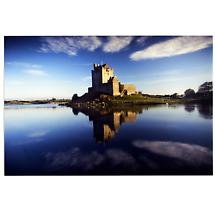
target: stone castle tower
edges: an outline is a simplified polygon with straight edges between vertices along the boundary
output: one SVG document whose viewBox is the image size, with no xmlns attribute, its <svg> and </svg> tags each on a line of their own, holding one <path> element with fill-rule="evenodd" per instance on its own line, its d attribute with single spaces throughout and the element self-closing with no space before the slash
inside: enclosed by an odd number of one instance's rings
<svg viewBox="0 0 215 215">
<path fill-rule="evenodd" d="M 92 94 L 93 93 L 102 93 L 110 95 L 117 96 L 124 94 L 125 95 L 135 94 L 136 92 L 136 88 L 134 85 L 130 84 L 121 84 L 118 80 L 116 76 L 114 76 L 114 70 L 106 64 L 101 65 L 97 64 L 94 64 L 92 72 L 92 87 L 88 88 L 88 92 Z"/>
</svg>

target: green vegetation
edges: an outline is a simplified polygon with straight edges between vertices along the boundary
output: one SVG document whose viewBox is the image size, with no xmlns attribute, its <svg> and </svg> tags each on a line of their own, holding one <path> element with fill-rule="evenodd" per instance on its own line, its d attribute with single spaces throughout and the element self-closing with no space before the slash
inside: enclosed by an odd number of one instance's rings
<svg viewBox="0 0 215 215">
<path fill-rule="evenodd" d="M 164 104 L 169 103 L 167 104 L 180 103 L 183 99 L 167 98 L 163 96 L 154 96 L 138 94 L 122 96 L 116 96 L 116 97 L 104 94 L 100 94 L 102 95 L 97 95 L 96 97 L 87 99 L 87 96 L 77 98 L 75 95 L 76 100 L 75 98 L 74 100 L 74 96 L 72 101 L 66 104 L 67 106 L 74 107 L 79 107 L 98 108 L 123 107 L 127 106 L 142 105 L 147 105 Z"/>
<path fill-rule="evenodd" d="M 52 103 L 57 104 L 64 104 L 69 102 L 72 100 L 66 99 L 60 99 L 52 98 L 52 99 L 36 100 L 30 100 L 32 101 L 26 100 L 8 100 L 4 101 L 4 103 L 9 105 L 12 104 L 22 104 L 20 105 L 29 104 L 54 104 Z"/>
<path fill-rule="evenodd" d="M 129 95 L 121 97 L 115 97 L 110 103 L 113 105 L 131 104 L 136 105 L 153 104 L 159 104 L 174 103 L 178 103 L 179 101 L 179 99 L 166 98 L 162 97 L 150 96 L 146 96 L 139 94 L 135 94 L 137 95 Z"/>
</svg>

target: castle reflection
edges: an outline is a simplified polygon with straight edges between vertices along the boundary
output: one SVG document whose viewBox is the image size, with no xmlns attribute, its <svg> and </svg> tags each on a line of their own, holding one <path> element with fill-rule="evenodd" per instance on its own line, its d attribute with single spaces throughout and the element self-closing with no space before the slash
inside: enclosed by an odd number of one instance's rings
<svg viewBox="0 0 215 215">
<path fill-rule="evenodd" d="M 93 128 L 94 136 L 96 140 L 97 143 L 104 142 L 106 142 L 113 138 L 116 134 L 122 123 L 130 122 L 134 122 L 136 119 L 137 112 L 125 111 L 121 111 L 119 112 L 114 112 L 110 114 L 104 115 L 98 118 L 95 118 L 93 121 Z"/>
<path fill-rule="evenodd" d="M 114 138 L 118 131 L 120 127 L 123 123 L 127 123 L 134 122 L 136 121 L 137 115 L 138 113 L 142 113 L 142 108 L 140 108 L 132 110 L 103 110 L 91 109 L 73 108 L 73 113 L 77 115 L 79 112 L 84 113 L 84 114 L 89 116 L 89 121 L 93 121 L 93 135 L 97 143 L 106 143 L 113 138 Z"/>
<path fill-rule="evenodd" d="M 125 107 L 118 109 L 117 108 L 111 109 L 105 108 L 101 109 L 97 108 L 82 107 L 78 106 L 80 107 L 73 107 L 73 112 L 76 116 L 80 112 L 88 116 L 90 121 L 94 122 L 93 123 L 93 135 L 96 141 L 96 143 L 106 143 L 115 137 L 120 127 L 123 123 L 131 123 L 136 121 L 137 115 L 143 113 L 144 109 L 146 111 L 149 109 L 158 107 L 160 106 L 139 106 Z M 196 104 L 185 104 L 183 109 L 187 111 L 187 112 L 192 113 L 198 111 L 199 115 L 204 118 L 207 119 L 212 119 L 213 115 L 212 110 L 212 106 L 210 105 Z M 174 108 L 179 107 L 180 109 L 180 106 L 173 105 L 169 105 L 168 108 Z"/>
</svg>

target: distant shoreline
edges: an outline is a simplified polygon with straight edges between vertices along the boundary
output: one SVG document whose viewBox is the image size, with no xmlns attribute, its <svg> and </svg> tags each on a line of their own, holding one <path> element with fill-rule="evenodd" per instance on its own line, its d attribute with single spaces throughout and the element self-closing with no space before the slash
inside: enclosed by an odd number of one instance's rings
<svg viewBox="0 0 215 215">
<path fill-rule="evenodd" d="M 116 106 L 118 107 L 134 105 L 147 105 L 168 104 L 176 104 L 193 103 L 197 103 L 212 104 L 212 97 L 190 98 L 176 98 L 161 96 L 145 95 L 133 94 L 135 95 L 123 96 L 124 97 L 117 96 L 117 97 L 106 95 L 101 95 L 95 98 L 88 99 L 80 98 L 76 99 L 78 100 L 66 99 L 58 99 L 52 98 L 54 99 L 38 100 L 8 100 L 4 101 L 5 106 L 6 105 L 11 105 L 42 104 L 57 104 L 62 106 L 73 107 L 83 107 L 83 106 L 91 108 L 100 107 L 102 108 L 107 107 Z"/>
<path fill-rule="evenodd" d="M 19 105 L 34 104 L 64 104 L 69 102 L 72 100 L 66 99 L 52 99 L 40 100 L 36 99 L 38 100 L 6 100 L 5 99 L 4 104 L 9 105 L 17 105 L 15 104 Z"/>
</svg>

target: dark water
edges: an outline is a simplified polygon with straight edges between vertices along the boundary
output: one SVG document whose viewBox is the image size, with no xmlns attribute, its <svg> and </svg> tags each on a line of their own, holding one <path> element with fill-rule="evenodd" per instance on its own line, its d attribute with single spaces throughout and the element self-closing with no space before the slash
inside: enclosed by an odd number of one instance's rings
<svg viewBox="0 0 215 215">
<path fill-rule="evenodd" d="M 199 105 L 175 105 L 169 106 L 165 105 L 146 107 L 137 106 L 137 107 L 101 111 L 95 110 L 75 109 L 50 105 L 11 105 L 5 107 L 5 174 L 8 175 L 167 175 L 212 174 L 212 107 Z"/>
</svg>

